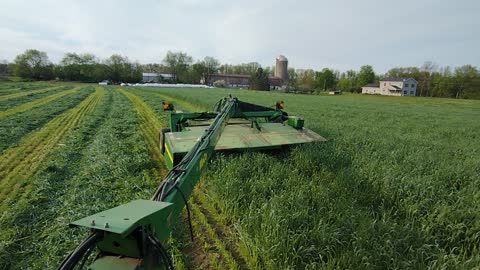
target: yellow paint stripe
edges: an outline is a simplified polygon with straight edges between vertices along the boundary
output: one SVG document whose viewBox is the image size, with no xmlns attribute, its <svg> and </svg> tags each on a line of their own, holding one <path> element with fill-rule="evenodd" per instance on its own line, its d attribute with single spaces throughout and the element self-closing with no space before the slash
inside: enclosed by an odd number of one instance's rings
<svg viewBox="0 0 480 270">
<path fill-rule="evenodd" d="M 164 147 L 173 165 L 173 159 L 168 147 L 167 148 L 167 144 L 165 142 Z"/>
</svg>

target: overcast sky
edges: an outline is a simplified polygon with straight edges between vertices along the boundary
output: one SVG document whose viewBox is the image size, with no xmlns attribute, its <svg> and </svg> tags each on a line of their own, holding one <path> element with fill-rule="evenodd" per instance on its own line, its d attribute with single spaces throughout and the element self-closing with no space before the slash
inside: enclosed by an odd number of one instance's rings
<svg viewBox="0 0 480 270">
<path fill-rule="evenodd" d="M 365 64 L 371 64 L 377 72 L 382 73 L 395 66 L 418 66 L 429 60 L 441 65 L 459 66 L 466 63 L 480 66 L 480 0 L 395 0 L 338 0 L 334 1 L 296 0 L 269 1 L 259 0 L 244 1 L 210 0 L 140 0 L 134 1 L 112 0 L 80 0 L 76 1 L 60 0 L 0 0 L 0 60 L 13 60 L 16 55 L 30 48 L 46 51 L 52 61 L 56 62 L 67 52 L 90 52 L 103 59 L 117 52 L 141 63 L 161 62 L 167 50 L 185 51 L 196 59 L 212 56 L 225 63 L 239 63 L 256 61 L 264 65 L 273 65 L 276 55 L 283 54 L 289 59 L 289 67 L 319 69 L 328 67 L 340 70 L 356 69 Z"/>
</svg>

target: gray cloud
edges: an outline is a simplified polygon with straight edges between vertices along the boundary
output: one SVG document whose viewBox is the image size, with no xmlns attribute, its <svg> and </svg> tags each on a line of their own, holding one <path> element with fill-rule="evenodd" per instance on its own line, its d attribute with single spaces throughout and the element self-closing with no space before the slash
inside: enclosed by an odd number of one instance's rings
<svg viewBox="0 0 480 270">
<path fill-rule="evenodd" d="M 104 58 L 114 53 L 119 53 L 144 63 L 161 61 L 167 50 L 183 50 L 197 58 L 209 55 L 230 63 L 257 61 L 264 65 L 272 65 L 276 54 L 285 54 L 293 67 L 318 69 L 328 67 L 343 70 L 352 68 L 357 69 L 364 64 L 370 64 L 381 73 L 394 66 L 420 65 L 428 59 L 443 65 L 480 64 L 480 56 L 477 51 L 480 46 L 480 21 L 476 16 L 480 6 L 480 2 L 475 0 L 448 1 L 444 0 L 397 1 L 355 0 L 323 1 L 261 1 L 179 0 L 139 1 L 88 0 L 80 1 L 41 0 L 34 1 L 16 0 L 0 0 L 0 35 L 1 39 L 0 58 L 11 60 L 18 54 L 29 48 L 36 48 L 47 52 L 53 61 L 58 61 L 65 52 L 90 52 Z"/>
</svg>

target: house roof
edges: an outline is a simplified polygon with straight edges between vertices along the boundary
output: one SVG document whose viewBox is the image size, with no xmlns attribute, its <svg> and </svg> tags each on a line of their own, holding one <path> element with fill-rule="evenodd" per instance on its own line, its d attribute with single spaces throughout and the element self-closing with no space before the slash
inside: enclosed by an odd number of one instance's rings
<svg viewBox="0 0 480 270">
<path fill-rule="evenodd" d="M 401 88 L 396 85 L 390 85 L 394 88 L 396 89 L 394 90 L 401 90 Z"/>
<path fill-rule="evenodd" d="M 172 74 L 162 73 L 155 73 L 149 72 L 145 72 L 141 74 L 143 75 L 141 76 L 146 77 L 156 77 L 160 76 L 164 78 L 172 78 L 173 76 Z"/>
<path fill-rule="evenodd" d="M 213 74 L 210 76 L 214 77 L 225 78 L 250 78 L 251 76 L 252 75 L 240 74 Z"/>
<path fill-rule="evenodd" d="M 240 79 L 248 79 L 252 76 L 251 75 L 243 74 L 212 74 L 210 78 L 211 80 L 235 78 Z M 275 77 L 270 76 L 269 79 L 271 86 L 282 86 L 283 82 L 283 81 L 281 78 Z"/>
<path fill-rule="evenodd" d="M 363 87 L 375 87 L 379 88 L 381 86 L 378 84 L 372 83 L 374 84 L 368 84 Z"/>
<path fill-rule="evenodd" d="M 145 76 L 154 77 L 160 75 L 157 73 L 145 72 L 141 74 L 143 75 L 141 76 Z"/>
<path fill-rule="evenodd" d="M 409 79 L 411 79 L 415 81 L 416 81 L 415 79 L 408 77 L 394 77 L 390 78 L 386 78 L 380 81 L 386 81 L 401 82 L 405 81 Z"/>
</svg>

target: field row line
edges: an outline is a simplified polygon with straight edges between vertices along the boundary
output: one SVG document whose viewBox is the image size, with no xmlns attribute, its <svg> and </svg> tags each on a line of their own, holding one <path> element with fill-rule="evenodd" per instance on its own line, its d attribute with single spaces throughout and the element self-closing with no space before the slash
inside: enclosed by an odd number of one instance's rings
<svg viewBox="0 0 480 270">
<path fill-rule="evenodd" d="M 240 243 L 234 240 L 234 236 L 227 225 L 221 219 L 218 213 L 208 200 L 204 194 L 206 192 L 203 188 L 203 184 L 199 183 L 192 194 L 191 206 L 193 214 L 192 216 L 194 227 L 194 231 L 196 236 L 207 234 L 209 238 L 202 237 L 196 241 L 201 240 L 194 245 L 201 247 L 203 253 L 208 257 L 209 263 L 209 267 L 217 267 L 223 270 L 227 265 L 229 269 L 247 269 L 247 263 L 251 263 L 251 260 L 246 260 L 246 254 L 241 247 Z M 187 101 L 165 94 L 155 93 L 157 95 L 167 100 L 192 111 L 199 111 L 206 110 L 204 106 L 195 105 Z M 212 247 L 215 251 L 215 254 L 212 254 Z M 217 255 L 221 257 L 213 256 Z"/>
<path fill-rule="evenodd" d="M 165 100 L 176 105 L 186 108 L 193 112 L 204 111 L 209 109 L 205 106 L 201 105 L 196 105 L 177 97 L 163 93 L 153 92 L 152 93 L 161 97 Z"/>
<path fill-rule="evenodd" d="M 212 218 L 215 214 L 208 212 L 209 207 L 204 205 L 205 201 L 194 196 L 194 200 L 191 200 L 192 216 L 192 223 L 195 235 L 194 247 L 191 255 L 195 257 L 203 257 L 207 262 L 202 263 L 193 258 L 192 262 L 195 267 L 200 267 L 205 263 L 210 267 L 221 269 L 227 266 L 230 269 L 245 269 L 245 262 L 240 256 L 238 252 L 233 249 L 231 245 L 226 246 L 225 235 L 219 231 L 225 232 L 227 228 L 221 228 L 222 226 L 216 222 L 218 219 Z M 159 120 L 155 112 L 140 98 L 134 94 L 121 89 L 120 92 L 124 94 L 131 100 L 139 115 L 141 120 L 141 127 L 151 156 L 154 161 L 159 163 L 159 165 L 163 163 L 163 158 L 160 154 L 158 147 L 157 131 L 164 123 L 166 119 Z M 166 99 L 182 106 L 191 108 L 193 105 L 186 102 L 167 95 Z M 166 172 L 162 171 L 158 174 L 162 175 Z M 164 168 L 164 166 L 159 167 Z"/>
<path fill-rule="evenodd" d="M 33 94 L 45 93 L 46 92 L 53 91 L 64 87 L 66 86 L 53 86 L 55 87 L 50 87 L 33 90 L 28 91 L 24 91 L 17 93 L 10 94 L 6 95 L 0 96 L 0 101 L 6 100 L 19 97 L 25 96 Z"/>
<path fill-rule="evenodd" d="M 162 157 L 159 149 L 158 132 L 162 125 L 165 121 L 165 119 L 158 119 L 154 111 L 140 98 L 134 94 L 126 91 L 122 89 L 118 90 L 127 97 L 133 103 L 134 107 L 138 114 L 140 118 L 140 127 L 144 136 L 150 156 L 154 160 L 157 165 L 158 176 L 163 176 L 165 173 L 164 167 L 159 165 L 163 163 L 163 157 Z"/>
<path fill-rule="evenodd" d="M 164 119 L 160 120 L 155 112 L 140 98 L 134 94 L 123 90 L 118 90 L 127 96 L 132 102 L 139 115 L 141 126 L 150 156 L 154 162 L 158 164 L 158 177 L 163 177 L 165 174 L 165 167 L 163 164 L 163 157 L 162 157 L 158 147 L 158 137 L 157 133 L 160 127 L 166 124 Z M 194 252 L 203 252 L 205 257 L 208 257 L 209 265 L 219 264 L 218 258 L 203 250 L 208 245 L 208 240 L 205 238 L 206 234 L 199 231 L 204 229 L 195 218 L 192 223 L 196 236 L 195 244 L 201 243 L 194 248 Z M 196 264 L 195 269 L 201 264 L 193 259 L 192 263 Z M 182 256 L 178 258 L 178 260 L 183 260 Z M 179 264 L 184 265 L 183 261 Z"/>
<path fill-rule="evenodd" d="M 98 86 L 95 92 L 89 96 L 78 105 L 57 117 L 52 120 L 39 130 L 28 135 L 23 139 L 19 145 L 12 148 L 7 149 L 0 158 L 0 178 L 2 179 L 0 183 L 0 198 L 9 198 L 0 202 L 0 211 L 5 211 L 9 204 L 18 200 L 17 196 L 24 198 L 30 193 L 31 187 L 28 180 L 33 176 L 46 156 L 60 141 L 67 131 L 77 126 L 83 117 L 96 106 L 104 94 L 104 89 Z"/>
<path fill-rule="evenodd" d="M 255 262 L 250 257 L 243 245 L 238 241 L 235 240 L 235 236 L 228 226 L 220 216 L 218 212 L 205 195 L 207 191 L 205 189 L 203 183 L 198 183 L 193 192 L 192 204 L 198 217 L 194 217 L 199 219 L 205 229 L 213 239 L 212 239 L 217 249 L 226 262 L 228 262 L 229 267 L 239 269 L 255 268 Z M 158 93 L 158 95 L 168 100 L 176 103 L 183 107 L 193 111 L 200 109 L 205 109 L 205 107 L 196 105 L 184 100 L 168 95 Z"/>
<path fill-rule="evenodd" d="M 80 87 L 76 87 L 72 89 L 64 91 L 54 94 L 29 102 L 22 104 L 6 110 L 2 111 L 0 111 L 0 119 L 8 116 L 13 114 L 23 112 L 32 109 L 32 108 L 46 104 L 54 100 L 73 93 L 77 92 L 82 88 Z"/>
</svg>

